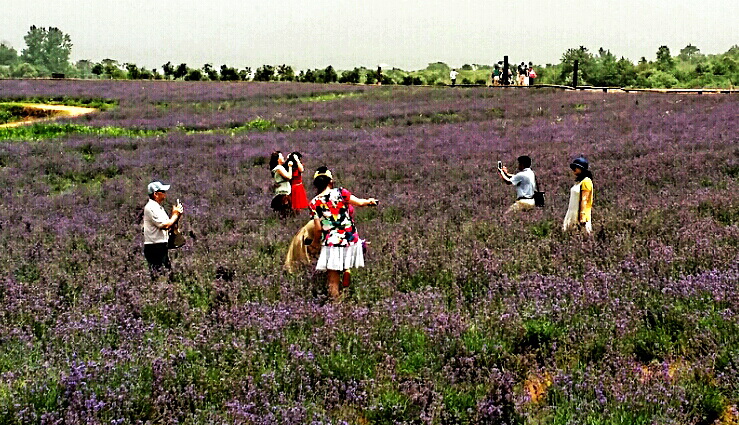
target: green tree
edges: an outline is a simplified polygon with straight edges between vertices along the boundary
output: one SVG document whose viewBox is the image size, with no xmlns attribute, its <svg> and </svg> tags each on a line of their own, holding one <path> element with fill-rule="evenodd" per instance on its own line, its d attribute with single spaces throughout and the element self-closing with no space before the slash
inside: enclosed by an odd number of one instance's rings
<svg viewBox="0 0 739 425">
<path fill-rule="evenodd" d="M 124 79 L 126 76 L 125 72 L 120 68 L 118 62 L 112 59 L 103 59 L 101 62 L 104 68 L 104 73 L 113 79 Z"/>
<path fill-rule="evenodd" d="M 344 71 L 339 79 L 339 83 L 350 83 L 355 84 L 359 83 L 360 77 L 360 73 L 359 68 L 355 68 L 350 71 Z"/>
<path fill-rule="evenodd" d="M 302 82 L 313 83 L 317 82 L 316 81 L 316 75 L 314 71 L 313 70 L 307 69 L 304 73 L 301 69 L 298 80 Z"/>
<path fill-rule="evenodd" d="M 698 48 L 692 44 L 688 44 L 687 46 L 680 50 L 678 57 L 683 61 L 688 62 L 694 62 L 703 56 Z"/>
<path fill-rule="evenodd" d="M 670 51 L 668 47 L 663 45 L 658 48 L 657 55 L 656 65 L 658 70 L 665 72 L 670 72 L 674 70 L 675 66 L 674 60 L 671 55 Z"/>
<path fill-rule="evenodd" d="M 220 68 L 220 79 L 224 81 L 237 81 L 241 79 L 238 72 L 235 68 L 226 66 L 228 65 L 223 64 Z"/>
<path fill-rule="evenodd" d="M 182 78 L 186 76 L 188 72 L 188 68 L 186 64 L 185 63 L 181 63 L 174 71 L 172 76 L 176 79 Z"/>
<path fill-rule="evenodd" d="M 240 80 L 243 81 L 247 81 L 251 78 L 252 72 L 251 67 L 245 67 L 244 69 L 239 71 L 238 74 Z"/>
<path fill-rule="evenodd" d="M 17 51 L 10 45 L 4 42 L 0 44 L 0 65 L 12 65 L 16 63 L 18 58 Z"/>
<path fill-rule="evenodd" d="M 139 79 L 141 73 L 139 69 L 136 64 L 132 63 L 127 63 L 124 65 L 127 71 L 127 77 L 132 80 Z"/>
<path fill-rule="evenodd" d="M 201 81 L 203 77 L 201 70 L 197 69 L 189 69 L 188 72 L 184 77 L 185 81 Z"/>
<path fill-rule="evenodd" d="M 278 66 L 277 71 L 278 81 L 295 81 L 295 76 L 294 71 L 290 65 L 282 65 Z"/>
<path fill-rule="evenodd" d="M 333 67 L 330 65 L 328 66 L 327 66 L 323 72 L 323 76 L 322 81 L 325 83 L 334 83 L 338 81 L 338 76 L 336 72 Z"/>
<path fill-rule="evenodd" d="M 256 72 L 254 77 L 254 81 L 270 81 L 274 79 L 275 70 L 274 66 L 268 65 L 264 65 L 259 67 Z"/>
<path fill-rule="evenodd" d="M 213 68 L 212 64 L 207 63 L 203 65 L 203 71 L 208 78 L 210 80 L 215 81 L 219 80 L 219 75 L 217 70 Z"/>
<path fill-rule="evenodd" d="M 561 61 L 560 74 L 557 80 L 557 84 L 571 84 L 572 82 L 574 66 L 574 61 L 579 60 L 578 69 L 579 79 L 578 84 L 590 83 L 590 74 L 592 70 L 593 61 L 593 57 L 586 47 L 581 46 L 576 49 L 568 49 L 563 55 Z"/>
<path fill-rule="evenodd" d="M 162 66 L 162 71 L 164 76 L 167 80 L 171 78 L 169 77 L 174 75 L 174 67 L 171 63 L 170 61 L 169 61 Z"/>
<path fill-rule="evenodd" d="M 68 62 L 72 46 L 71 39 L 69 35 L 54 27 L 48 29 L 41 27 L 31 26 L 29 31 L 24 38 L 27 48 L 22 51 L 22 60 L 33 65 L 43 67 L 47 69 L 51 72 L 65 72 L 69 66 Z"/>
<path fill-rule="evenodd" d="M 38 70 L 32 65 L 28 63 L 24 62 L 18 65 L 11 70 L 11 76 L 15 78 L 34 78 L 39 76 Z"/>
<path fill-rule="evenodd" d="M 104 66 L 100 63 L 98 63 L 94 65 L 91 70 L 91 73 L 98 76 L 102 76 L 104 74 L 105 70 Z"/>
</svg>

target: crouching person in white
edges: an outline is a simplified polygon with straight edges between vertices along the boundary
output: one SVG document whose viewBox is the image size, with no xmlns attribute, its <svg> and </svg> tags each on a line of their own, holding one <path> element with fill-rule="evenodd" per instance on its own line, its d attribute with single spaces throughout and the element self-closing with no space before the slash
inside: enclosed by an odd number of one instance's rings
<svg viewBox="0 0 739 425">
<path fill-rule="evenodd" d="M 353 206 L 360 206 L 377 205 L 377 200 L 373 198 L 363 199 L 357 198 L 344 188 L 333 188 L 334 184 L 331 171 L 324 167 L 319 167 L 314 176 L 314 185 L 318 193 L 310 203 L 310 207 L 314 222 L 314 240 L 321 240 L 321 249 L 315 270 L 327 270 L 328 296 L 333 300 L 339 300 L 339 286 L 342 273 L 352 268 L 364 267 L 363 244 L 357 233 L 353 218 Z"/>
<path fill-rule="evenodd" d="M 166 198 L 166 192 L 171 187 L 158 181 L 148 184 L 148 190 L 149 200 L 144 209 L 143 227 L 144 239 L 144 255 L 148 263 L 152 278 L 155 279 L 164 269 L 171 270 L 171 265 L 168 254 L 168 250 L 169 228 L 176 223 L 183 211 L 183 207 L 179 203 L 172 208 L 172 215 L 170 218 L 164 209 L 161 205 Z"/>
<path fill-rule="evenodd" d="M 500 177 L 506 184 L 512 185 L 516 188 L 517 199 L 515 203 L 509 207 L 506 213 L 514 213 L 520 211 L 532 210 L 535 206 L 534 193 L 536 190 L 536 182 L 535 175 L 531 168 L 532 161 L 530 157 L 525 155 L 517 157 L 518 168 L 518 172 L 514 175 L 509 174 L 507 168 L 499 164 L 498 173 Z"/>
</svg>

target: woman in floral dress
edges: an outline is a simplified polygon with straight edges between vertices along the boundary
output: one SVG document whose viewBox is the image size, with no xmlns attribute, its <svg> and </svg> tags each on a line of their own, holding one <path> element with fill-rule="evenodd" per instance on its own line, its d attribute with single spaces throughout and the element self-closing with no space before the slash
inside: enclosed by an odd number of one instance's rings
<svg viewBox="0 0 739 425">
<path fill-rule="evenodd" d="M 377 205 L 377 200 L 373 198 L 362 199 L 354 196 L 345 188 L 334 188 L 334 184 L 331 171 L 324 167 L 319 167 L 314 176 L 314 185 L 319 193 L 309 202 L 315 226 L 314 241 L 321 240 L 321 249 L 315 270 L 327 270 L 328 294 L 332 300 L 339 300 L 339 286 L 342 273 L 349 269 L 357 267 L 364 267 L 364 260 L 362 242 L 357 232 L 350 210 L 350 206 L 366 206 Z"/>
</svg>

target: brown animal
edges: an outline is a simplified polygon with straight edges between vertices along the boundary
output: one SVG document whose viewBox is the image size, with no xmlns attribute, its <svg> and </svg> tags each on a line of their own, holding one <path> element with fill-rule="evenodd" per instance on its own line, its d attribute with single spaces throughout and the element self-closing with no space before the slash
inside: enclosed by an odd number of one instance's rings
<svg viewBox="0 0 739 425">
<path fill-rule="evenodd" d="M 290 244 L 284 264 L 285 269 L 290 273 L 296 272 L 300 266 L 306 266 L 311 265 L 318 256 L 321 249 L 321 245 L 319 240 L 312 240 L 313 238 L 315 228 L 314 221 L 311 220 L 301 228 L 293 238 Z M 308 245 L 305 244 L 306 239 L 313 242 Z"/>
</svg>

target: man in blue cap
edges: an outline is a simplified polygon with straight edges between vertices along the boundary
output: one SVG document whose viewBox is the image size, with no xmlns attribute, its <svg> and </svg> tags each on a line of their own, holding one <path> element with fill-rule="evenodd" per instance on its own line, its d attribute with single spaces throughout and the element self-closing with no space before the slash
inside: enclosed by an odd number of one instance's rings
<svg viewBox="0 0 739 425">
<path fill-rule="evenodd" d="M 153 279 L 157 277 L 164 269 L 171 270 L 171 266 L 168 254 L 168 244 L 169 234 L 168 230 L 175 224 L 183 212 L 183 206 L 178 202 L 172 209 L 172 216 L 169 217 L 161 204 L 166 198 L 166 193 L 169 189 L 171 185 L 166 185 L 157 180 L 148 184 L 148 190 L 149 200 L 144 209 L 143 227 L 144 239 L 144 255 L 148 263 Z"/>
</svg>

